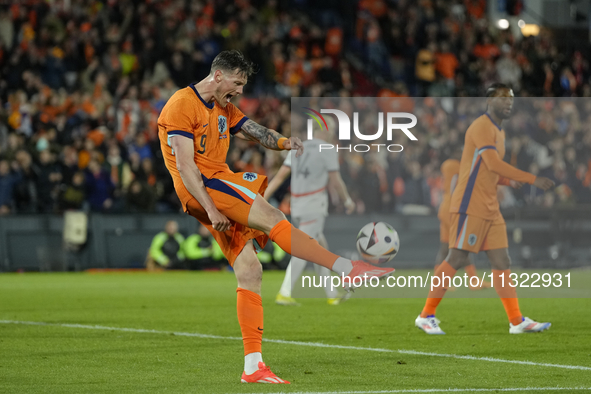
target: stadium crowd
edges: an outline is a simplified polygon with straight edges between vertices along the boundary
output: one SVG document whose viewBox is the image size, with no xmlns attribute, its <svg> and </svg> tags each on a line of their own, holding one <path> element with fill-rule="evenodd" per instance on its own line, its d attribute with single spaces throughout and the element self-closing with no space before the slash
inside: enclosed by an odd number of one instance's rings
<svg viewBox="0 0 591 394">
<path fill-rule="evenodd" d="M 528 187 L 516 192 L 500 189 L 504 207 L 528 203 L 547 207 L 591 202 L 591 100 L 582 98 L 591 96 L 588 48 L 563 52 L 545 31 L 537 37 L 514 37 L 510 30 L 498 30 L 486 17 L 485 0 L 437 0 L 411 1 L 360 0 L 311 2 L 304 0 L 281 2 L 276 0 L 56 1 L 27 0 L 0 7 L 0 214 L 60 212 L 71 208 L 107 212 L 171 212 L 181 208 L 161 157 L 156 124 L 161 109 L 174 91 L 204 77 L 219 50 L 240 49 L 260 67 L 236 103 L 248 117 L 287 136 L 291 135 L 290 97 L 361 96 L 397 98 L 411 96 L 451 97 L 483 96 L 484 86 L 496 81 L 510 84 L 518 97 L 564 97 L 526 102 L 528 117 L 517 116 L 507 124 L 508 142 L 506 160 L 520 168 L 555 179 L 558 187 L 545 195 Z M 442 191 L 439 166 L 461 143 L 468 123 L 461 115 L 470 106 L 458 100 L 452 111 L 429 99 L 418 99 L 428 126 L 417 130 L 418 144 L 406 144 L 402 154 L 340 154 L 343 176 L 361 212 L 398 210 L 408 204 L 437 208 Z M 256 144 L 234 139 L 227 162 L 234 171 L 251 171 L 272 176 L 281 164 L 284 152 L 266 151 Z"/>
</svg>

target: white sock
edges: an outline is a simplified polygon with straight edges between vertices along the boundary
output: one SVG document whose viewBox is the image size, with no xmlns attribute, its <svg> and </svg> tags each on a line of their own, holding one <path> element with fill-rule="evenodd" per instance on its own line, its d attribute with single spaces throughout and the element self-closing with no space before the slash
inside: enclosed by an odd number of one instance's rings
<svg viewBox="0 0 591 394">
<path fill-rule="evenodd" d="M 290 263 L 287 268 L 283 283 L 279 292 L 282 295 L 286 297 L 291 297 L 292 290 L 296 282 L 302 274 L 306 266 L 307 262 L 301 258 L 292 257 Z"/>
<path fill-rule="evenodd" d="M 307 263 L 308 262 L 304 260 L 296 257 L 292 257 L 290 264 L 290 268 L 287 269 L 291 269 L 291 286 L 292 290 L 297 282 L 297 281 L 301 276 L 306 267 Z"/>
<path fill-rule="evenodd" d="M 262 358 L 262 354 L 259 352 L 255 352 L 247 355 L 245 357 L 244 371 L 247 375 L 251 375 L 259 369 L 258 364 L 259 362 L 263 362 Z"/>
<path fill-rule="evenodd" d="M 291 297 L 291 261 L 286 269 L 286 270 L 283 282 L 279 291 L 279 294 L 285 297 Z"/>
<path fill-rule="evenodd" d="M 315 270 L 317 275 L 321 278 L 323 278 L 325 285 L 324 289 L 326 294 L 327 298 L 335 298 L 339 295 L 338 294 L 337 290 L 332 288 L 330 277 L 331 277 L 331 271 L 327 268 L 322 266 L 316 265 L 315 266 Z M 325 282 L 324 279 L 326 276 L 327 280 Z"/>
<path fill-rule="evenodd" d="M 351 260 L 343 258 L 344 257 L 338 257 L 334 264 L 332 268 L 332 271 L 336 272 L 339 276 L 343 274 L 344 275 L 348 275 L 351 271 L 353 269 L 352 262 Z"/>
</svg>

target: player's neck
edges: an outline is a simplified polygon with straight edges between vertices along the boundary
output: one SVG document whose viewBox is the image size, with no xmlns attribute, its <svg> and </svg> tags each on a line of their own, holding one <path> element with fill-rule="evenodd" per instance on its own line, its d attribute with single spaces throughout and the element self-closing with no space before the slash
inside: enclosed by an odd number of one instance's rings
<svg viewBox="0 0 591 394">
<path fill-rule="evenodd" d="M 487 111 L 487 113 L 491 120 L 492 119 L 499 128 L 502 128 L 502 125 L 503 119 L 499 117 L 492 111 Z"/>
<path fill-rule="evenodd" d="M 197 91 L 203 100 L 209 104 L 213 103 L 215 101 L 214 94 L 214 89 L 213 78 L 209 76 L 194 85 Z"/>
</svg>

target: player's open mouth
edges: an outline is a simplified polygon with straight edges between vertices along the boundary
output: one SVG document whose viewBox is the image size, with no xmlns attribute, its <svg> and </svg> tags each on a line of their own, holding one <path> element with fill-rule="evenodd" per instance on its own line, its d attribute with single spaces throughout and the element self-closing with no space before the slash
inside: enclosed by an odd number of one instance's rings
<svg viewBox="0 0 591 394">
<path fill-rule="evenodd" d="M 226 94 L 226 101 L 229 103 L 231 100 L 233 96 L 232 94 L 228 94 L 227 96 Z"/>
</svg>

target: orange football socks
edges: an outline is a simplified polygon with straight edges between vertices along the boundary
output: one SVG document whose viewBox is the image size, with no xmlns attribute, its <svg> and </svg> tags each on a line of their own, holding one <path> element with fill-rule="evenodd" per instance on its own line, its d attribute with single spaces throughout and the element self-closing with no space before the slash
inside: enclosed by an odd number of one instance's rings
<svg viewBox="0 0 591 394">
<path fill-rule="evenodd" d="M 286 252 L 294 256 L 313 263 L 332 269 L 335 262 L 339 257 L 324 248 L 314 239 L 302 231 L 296 228 L 288 220 L 283 220 L 272 228 L 269 234 L 270 239 Z"/>
<path fill-rule="evenodd" d="M 261 296 L 249 290 L 237 288 L 237 312 L 239 324 L 241 329 L 244 347 L 244 354 L 246 355 L 257 352 L 261 353 L 261 347 L 263 331 L 263 309 Z"/>
<path fill-rule="evenodd" d="M 435 287 L 430 291 L 423 310 L 420 315 L 422 318 L 435 314 L 436 309 L 446 292 L 447 288 L 451 286 L 451 282 L 456 272 L 454 268 L 450 266 L 448 262 L 445 259 L 437 268 L 433 276 L 440 278 L 439 286 Z"/>
<path fill-rule="evenodd" d="M 512 281 L 510 279 L 511 269 L 501 270 L 492 269 L 493 277 L 493 281 L 494 287 L 502 302 L 509 320 L 514 325 L 521 324 L 523 317 L 520 311 L 519 304 L 516 292 L 516 288 L 509 285 Z"/>
</svg>

